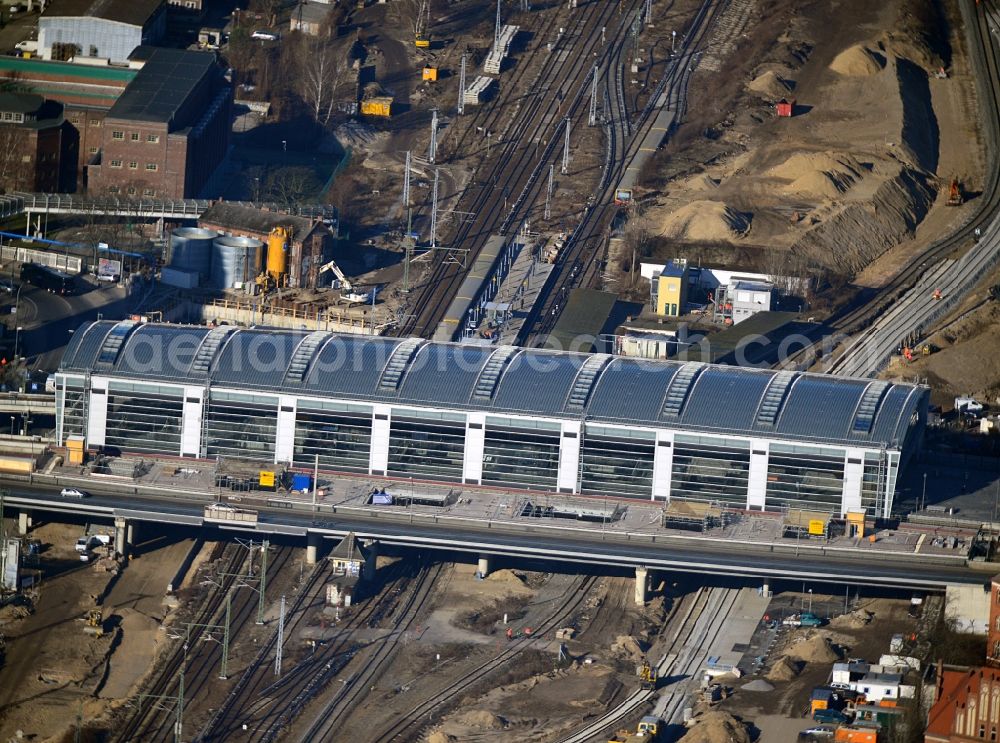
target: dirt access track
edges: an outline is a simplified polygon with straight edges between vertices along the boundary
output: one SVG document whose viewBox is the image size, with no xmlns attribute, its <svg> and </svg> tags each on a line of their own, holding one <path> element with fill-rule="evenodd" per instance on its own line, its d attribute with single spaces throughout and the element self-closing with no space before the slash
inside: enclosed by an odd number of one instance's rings
<svg viewBox="0 0 1000 743">
<path fill-rule="evenodd" d="M 690 87 L 688 116 L 665 148 L 651 162 L 645 174 L 649 188 L 640 209 L 655 240 L 655 258 L 682 256 L 786 274 L 851 276 L 859 286 L 879 286 L 902 265 L 917 246 L 948 232 L 972 206 L 946 206 L 950 179 L 958 177 L 967 200 L 978 194 L 984 179 L 984 153 L 977 122 L 975 92 L 956 0 L 916 4 L 898 0 L 885 3 L 845 0 L 841 3 L 734 0 L 722 21 L 743 25 L 741 41 L 732 49 L 709 49 L 699 64 Z M 797 100 L 791 118 L 777 116 L 775 103 L 783 98 Z"/>
</svg>

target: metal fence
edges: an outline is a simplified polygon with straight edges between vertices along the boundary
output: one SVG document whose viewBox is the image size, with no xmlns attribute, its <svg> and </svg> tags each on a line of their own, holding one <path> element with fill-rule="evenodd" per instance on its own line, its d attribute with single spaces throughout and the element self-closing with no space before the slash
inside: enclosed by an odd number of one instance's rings
<svg viewBox="0 0 1000 743">
<path fill-rule="evenodd" d="M 23 263 L 29 262 L 47 266 L 71 274 L 80 274 L 84 268 L 84 260 L 80 257 L 52 252 L 12 246 L 3 246 L 0 250 L 0 258 L 4 261 L 17 261 Z"/>
</svg>

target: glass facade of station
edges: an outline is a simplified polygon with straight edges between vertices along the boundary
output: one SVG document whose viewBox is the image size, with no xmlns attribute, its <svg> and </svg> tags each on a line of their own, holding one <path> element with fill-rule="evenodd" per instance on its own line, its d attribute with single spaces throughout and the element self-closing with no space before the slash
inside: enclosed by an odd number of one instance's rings
<svg viewBox="0 0 1000 743">
<path fill-rule="evenodd" d="M 183 450 L 204 459 L 233 458 L 265 464 L 287 462 L 308 470 L 318 461 L 320 470 L 417 480 L 637 499 L 672 498 L 716 503 L 737 508 L 806 508 L 836 512 L 860 506 L 877 515 L 889 514 L 902 451 L 855 444 L 843 446 L 620 425 L 479 413 L 474 423 L 469 412 L 210 388 L 189 388 L 179 385 L 113 378 L 96 385 L 82 375 L 57 376 L 57 428 L 60 445 L 71 435 L 86 435 L 88 446 L 106 446 L 140 454 L 181 456 Z M 845 483 L 857 483 L 856 493 L 845 492 Z"/>
<path fill-rule="evenodd" d="M 324 469 L 366 474 L 369 470 L 373 408 L 369 405 L 350 404 L 308 399 L 300 399 L 297 404 L 293 456 L 293 464 L 305 467 L 313 467 L 318 456 L 319 466 Z"/>
<path fill-rule="evenodd" d="M 246 393 L 212 390 L 205 411 L 203 441 L 202 449 L 207 458 L 228 457 L 240 459 L 273 461 L 276 441 L 278 402 L 277 397 Z"/>
</svg>

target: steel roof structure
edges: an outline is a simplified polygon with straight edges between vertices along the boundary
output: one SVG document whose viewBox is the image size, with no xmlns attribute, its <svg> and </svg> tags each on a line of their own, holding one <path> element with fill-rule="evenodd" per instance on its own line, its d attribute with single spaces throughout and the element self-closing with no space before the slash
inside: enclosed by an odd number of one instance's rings
<svg viewBox="0 0 1000 743">
<path fill-rule="evenodd" d="M 350 401 L 386 402 L 424 407 L 528 415 L 675 429 L 870 447 L 901 448 L 911 419 L 927 404 L 927 387 L 807 373 L 712 365 L 699 362 L 655 361 L 537 349 L 467 345 L 431 341 L 306 331 L 97 321 L 80 326 L 65 352 L 59 371 L 148 381 L 294 394 Z"/>
</svg>

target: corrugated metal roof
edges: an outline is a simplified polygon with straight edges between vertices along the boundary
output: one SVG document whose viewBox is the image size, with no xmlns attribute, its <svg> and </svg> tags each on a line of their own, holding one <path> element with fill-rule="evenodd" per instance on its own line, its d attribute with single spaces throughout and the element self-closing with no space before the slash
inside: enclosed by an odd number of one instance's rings
<svg viewBox="0 0 1000 743">
<path fill-rule="evenodd" d="M 327 397 L 348 401 L 379 401 L 438 408 L 528 414 L 554 418 L 585 419 L 599 422 L 843 444 L 893 447 L 901 445 L 911 416 L 926 406 L 927 388 L 890 383 L 885 393 L 875 396 L 872 380 L 799 373 L 780 396 L 775 417 L 758 413 L 769 389 L 776 390 L 788 376 L 776 371 L 713 365 L 689 366 L 680 363 L 614 358 L 598 371 L 583 405 L 569 401 L 586 363 L 591 371 L 599 366 L 592 355 L 537 349 L 509 349 L 430 342 L 421 343 L 401 371 L 397 384 L 381 387 L 379 381 L 405 339 L 287 330 L 217 328 L 171 325 L 142 325 L 126 336 L 113 364 L 104 368 L 97 362 L 106 338 L 118 322 L 102 321 L 81 326 L 68 345 L 60 369 L 65 372 L 93 373 L 152 381 L 165 381 Z M 662 416 L 668 390 L 681 368 L 697 372 L 684 386 L 684 400 L 669 407 L 678 413 Z M 208 335 L 222 344 L 215 354 L 205 354 L 204 364 L 191 363 Z M 870 425 L 857 425 L 859 413 L 874 416 Z M 491 358 L 498 374 L 484 381 Z M 477 397 L 477 385 L 489 391 Z"/>
</svg>

